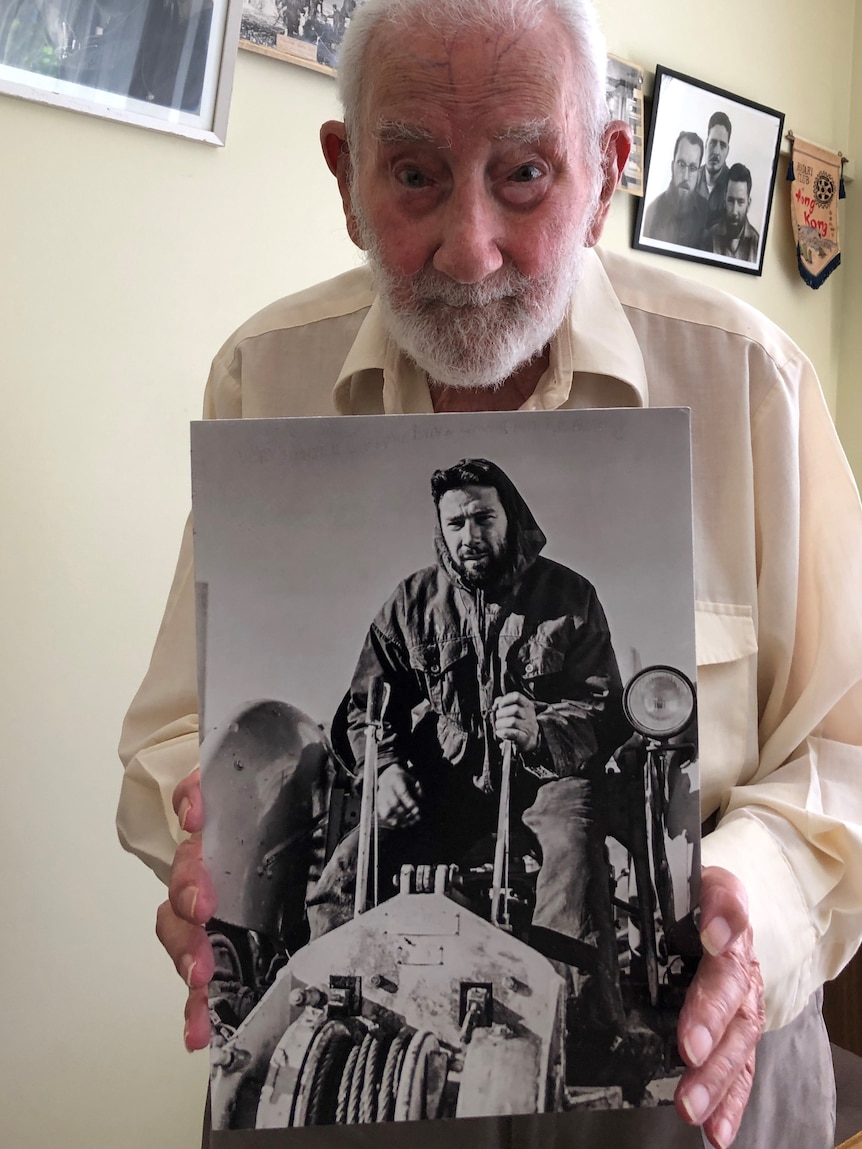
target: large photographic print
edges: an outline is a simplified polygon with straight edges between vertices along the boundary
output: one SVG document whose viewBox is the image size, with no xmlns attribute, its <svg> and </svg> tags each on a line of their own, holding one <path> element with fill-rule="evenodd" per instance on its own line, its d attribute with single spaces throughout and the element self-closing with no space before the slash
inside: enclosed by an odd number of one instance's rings
<svg viewBox="0 0 862 1149">
<path fill-rule="evenodd" d="M 225 140 L 242 0 L 0 0 L 0 92 L 217 144 Z"/>
<path fill-rule="evenodd" d="M 751 274 L 761 275 L 784 117 L 780 112 L 660 66 L 656 70 L 652 117 L 647 153 L 645 194 L 638 206 L 633 247 L 718 265 Z"/>
<path fill-rule="evenodd" d="M 217 969 L 211 987 L 213 1128 L 228 1146 L 235 1131 L 555 1113 L 574 1128 L 601 1109 L 670 1104 L 682 1067 L 674 1036 L 678 1010 L 700 954 L 692 918 L 700 872 L 689 428 L 688 411 L 668 409 L 208 422 L 194 424 L 192 442 L 206 858 L 217 886 L 218 918 L 210 924 Z"/>
</svg>

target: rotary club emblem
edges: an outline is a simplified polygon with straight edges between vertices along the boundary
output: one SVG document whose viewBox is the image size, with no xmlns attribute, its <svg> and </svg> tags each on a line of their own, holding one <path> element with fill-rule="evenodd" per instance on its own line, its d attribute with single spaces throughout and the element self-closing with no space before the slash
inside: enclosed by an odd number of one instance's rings
<svg viewBox="0 0 862 1149">
<path fill-rule="evenodd" d="M 832 202 L 835 194 L 835 183 L 831 175 L 824 170 L 821 170 L 814 179 L 814 195 L 819 205 L 825 206 Z"/>
</svg>

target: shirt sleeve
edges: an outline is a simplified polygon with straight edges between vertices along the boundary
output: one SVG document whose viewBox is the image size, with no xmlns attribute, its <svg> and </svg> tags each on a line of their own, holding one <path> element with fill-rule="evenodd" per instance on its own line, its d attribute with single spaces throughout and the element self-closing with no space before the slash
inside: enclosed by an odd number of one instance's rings
<svg viewBox="0 0 862 1149">
<path fill-rule="evenodd" d="M 189 517 L 184 533 L 172 586 L 147 673 L 125 717 L 118 751 L 125 769 L 117 814 L 117 830 L 122 846 L 142 859 L 166 883 L 177 843 L 184 837 L 171 805 L 174 786 L 197 765 L 199 737 L 195 626 L 195 594 L 192 525 Z M 205 393 L 203 418 L 237 418 L 242 413 L 236 359 L 228 344 L 213 363 Z"/>
<path fill-rule="evenodd" d="M 117 815 L 117 829 L 122 846 L 142 859 L 166 883 L 176 846 L 183 836 L 171 804 L 174 787 L 198 763 L 198 701 L 196 679 L 193 552 L 190 518 L 183 536 L 178 565 L 148 670 L 126 716 L 118 750 L 125 769 Z"/>
<path fill-rule="evenodd" d="M 792 1021 L 821 982 L 835 976 L 856 950 L 862 928 L 862 564 L 862 512 L 857 491 L 811 366 L 801 353 L 786 366 L 751 419 L 757 543 L 757 662 L 760 754 L 756 770 L 724 797 L 719 827 L 703 841 L 703 862 L 728 868 L 742 880 L 748 892 L 755 945 L 764 978 L 768 1029 Z"/>
</svg>

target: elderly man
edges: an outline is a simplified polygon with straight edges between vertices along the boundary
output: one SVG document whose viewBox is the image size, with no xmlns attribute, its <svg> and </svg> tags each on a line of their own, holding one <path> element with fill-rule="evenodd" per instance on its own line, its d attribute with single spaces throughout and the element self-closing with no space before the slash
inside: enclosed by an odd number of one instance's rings
<svg viewBox="0 0 862 1149">
<path fill-rule="evenodd" d="M 340 187 L 349 234 L 368 254 L 368 265 L 267 308 L 232 336 L 214 361 L 204 408 L 209 417 L 267 416 L 652 405 L 692 408 L 695 552 L 704 869 L 700 924 L 705 952 L 680 1016 L 678 1042 L 689 1067 L 677 1088 L 677 1108 L 716 1147 L 770 1145 L 781 1128 L 807 1149 L 831 1146 L 831 1065 L 816 992 L 853 955 L 862 929 L 862 616 L 862 510 L 810 364 L 787 337 L 746 305 L 638 262 L 594 251 L 630 143 L 624 125 L 606 120 L 603 44 L 584 0 L 369 0 L 357 10 L 342 48 L 340 82 L 346 122 L 327 122 L 320 131 L 324 155 Z M 191 538 L 189 530 L 149 673 L 128 715 L 121 748 L 127 764 L 119 821 L 122 840 L 170 882 L 170 898 L 158 911 L 158 934 L 189 986 L 185 1043 L 202 1048 L 209 1032 L 205 990 L 213 962 L 203 924 L 214 909 L 213 889 L 201 861 L 202 806 L 195 772 L 197 719 Z M 638 1111 L 637 1145 L 671 1144 L 659 1111 Z"/>
<path fill-rule="evenodd" d="M 694 249 L 700 246 L 707 221 L 706 207 L 701 198 L 695 194 L 695 185 L 703 152 L 703 142 L 696 133 L 684 131 L 676 139 L 671 167 L 671 179 L 667 189 L 659 194 L 646 208 L 642 230 L 644 237 Z"/>
<path fill-rule="evenodd" d="M 706 209 L 706 227 L 712 227 L 722 219 L 725 211 L 725 201 L 728 179 L 727 159 L 732 131 L 730 118 L 723 111 L 716 111 L 709 118 L 704 161 L 697 174 L 695 185 L 695 192 L 704 202 Z"/>
<path fill-rule="evenodd" d="M 387 890 L 404 862 L 467 864 L 496 829 L 504 740 L 515 750 L 511 805 L 512 831 L 540 862 L 532 932 L 572 938 L 593 948 L 599 972 L 586 993 L 587 980 L 574 975 L 580 999 L 589 1005 L 582 1020 L 603 1032 L 608 1048 L 623 1036 L 625 1021 L 619 996 L 616 947 L 603 846 L 601 781 L 606 763 L 632 732 L 622 713 L 620 678 L 605 616 L 593 586 L 581 575 L 541 555 L 547 539 L 518 490 L 502 469 L 486 459 L 466 459 L 431 476 L 431 492 L 437 511 L 436 562 L 400 582 L 371 624 L 352 679 L 347 712 L 348 736 L 357 765 L 364 760 L 369 682 L 380 680 L 391 688 L 378 753 L 378 816 L 383 829 L 380 889 Z M 351 834 L 324 872 L 309 904 L 313 937 L 352 917 L 356 833 Z"/>
<path fill-rule="evenodd" d="M 727 177 L 724 214 L 720 220 L 707 230 L 704 245 L 705 249 L 714 253 L 751 263 L 757 263 L 761 235 L 747 218 L 751 203 L 752 174 L 745 165 L 738 163 L 728 169 Z"/>
</svg>

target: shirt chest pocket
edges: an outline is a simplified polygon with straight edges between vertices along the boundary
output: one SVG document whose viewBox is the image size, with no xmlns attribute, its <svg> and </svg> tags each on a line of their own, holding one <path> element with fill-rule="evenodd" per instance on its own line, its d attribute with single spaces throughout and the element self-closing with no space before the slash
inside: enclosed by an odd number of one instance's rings
<svg viewBox="0 0 862 1149">
<path fill-rule="evenodd" d="M 467 638 L 454 638 L 411 648 L 409 654 L 411 668 L 416 675 L 419 688 L 435 712 L 448 716 L 457 716 L 477 708 L 478 690 L 476 661 L 472 643 Z"/>
<path fill-rule="evenodd" d="M 747 606 L 698 602 L 695 611 L 698 684 L 698 726 L 702 817 L 706 818 L 717 810 L 731 787 L 743 781 L 757 766 L 757 704 L 756 691 L 757 639 L 751 608 Z"/>
</svg>

